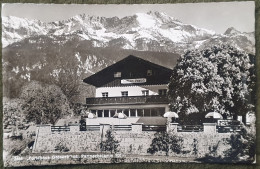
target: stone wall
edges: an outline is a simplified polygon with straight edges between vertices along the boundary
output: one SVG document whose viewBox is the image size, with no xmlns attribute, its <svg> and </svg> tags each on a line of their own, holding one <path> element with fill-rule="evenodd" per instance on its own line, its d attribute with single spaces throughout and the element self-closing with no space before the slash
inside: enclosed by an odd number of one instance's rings
<svg viewBox="0 0 260 169">
<path fill-rule="evenodd" d="M 78 131 L 74 125 L 72 131 L 51 132 L 50 126 L 43 126 L 37 128 L 36 133 L 37 133 L 35 143 L 33 150 L 34 153 L 58 153 L 61 151 L 55 150 L 56 145 L 61 145 L 68 148 L 69 152 L 100 152 L 99 145 L 101 141 L 101 131 Z M 216 155 L 223 155 L 223 153 L 229 146 L 225 145 L 225 139 L 230 137 L 230 133 L 211 133 L 197 132 L 199 133 L 191 132 L 173 132 L 169 134 L 173 134 L 183 138 L 183 153 L 179 154 L 170 153 L 169 155 L 189 157 L 193 156 L 200 157 L 205 156 L 205 154 L 210 152 L 210 148 L 218 144 L 219 145 L 217 150 Z M 144 131 L 135 133 L 131 131 L 113 131 L 116 140 L 118 140 L 120 145 L 118 149 L 120 153 L 125 154 L 136 154 L 147 155 L 147 149 L 149 148 L 155 133 L 157 132 L 152 131 Z M 160 152 L 156 155 L 164 155 L 164 152 Z M 194 149 L 197 149 L 197 155 L 194 151 Z"/>
<path fill-rule="evenodd" d="M 84 131 L 70 132 L 62 131 L 60 132 L 39 133 L 38 132 L 38 136 L 36 138 L 35 144 L 34 146 L 33 153 L 56 153 L 60 151 L 55 151 L 55 147 L 60 144 L 68 148 L 70 152 L 78 152 L 95 151 L 99 151 L 100 133 L 99 131 Z"/>
<path fill-rule="evenodd" d="M 185 151 L 188 153 L 184 154 L 180 154 L 180 156 L 192 156 L 201 157 L 206 156 L 204 155 L 210 152 L 211 151 L 209 150 L 213 148 L 213 146 L 219 145 L 218 146 L 216 153 L 217 156 L 222 156 L 224 155 L 224 151 L 228 149 L 230 147 L 226 145 L 226 143 L 225 139 L 230 138 L 231 134 L 232 133 L 210 133 L 212 134 L 201 132 L 179 132 L 175 134 L 180 137 L 183 138 L 183 151 Z M 195 146 L 198 151 L 197 150 L 197 154 L 195 154 L 194 149 Z"/>
<path fill-rule="evenodd" d="M 154 139 L 154 134 L 157 132 L 151 131 L 144 131 L 141 133 L 136 133 L 120 131 L 116 131 L 115 133 L 114 131 L 115 138 L 119 141 L 120 145 L 119 149 L 121 153 L 126 154 L 136 154 L 145 155 L 147 154 L 147 150 L 152 142 L 153 137 Z"/>
</svg>

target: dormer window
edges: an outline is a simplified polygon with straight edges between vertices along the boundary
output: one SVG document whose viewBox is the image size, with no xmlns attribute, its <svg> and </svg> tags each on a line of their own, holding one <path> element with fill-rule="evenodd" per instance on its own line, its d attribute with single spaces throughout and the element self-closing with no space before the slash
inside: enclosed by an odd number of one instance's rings
<svg viewBox="0 0 260 169">
<path fill-rule="evenodd" d="M 103 92 L 102 95 L 102 97 L 108 97 L 108 92 Z"/>
<path fill-rule="evenodd" d="M 121 77 L 121 72 L 115 72 L 114 75 L 115 78 L 117 78 Z"/>
<path fill-rule="evenodd" d="M 152 70 L 147 70 L 147 76 L 152 76 Z"/>
<path fill-rule="evenodd" d="M 121 92 L 122 96 L 123 97 L 127 97 L 128 95 L 128 91 L 123 91 Z"/>
<path fill-rule="evenodd" d="M 142 90 L 142 95 L 144 96 L 148 96 L 149 94 L 149 90 Z"/>
</svg>

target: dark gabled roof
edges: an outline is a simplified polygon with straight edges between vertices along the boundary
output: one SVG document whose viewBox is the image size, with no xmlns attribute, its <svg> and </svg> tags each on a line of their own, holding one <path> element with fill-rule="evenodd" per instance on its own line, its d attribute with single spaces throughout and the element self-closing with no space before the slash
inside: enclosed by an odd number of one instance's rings
<svg viewBox="0 0 260 169">
<path fill-rule="evenodd" d="M 135 77 L 130 77 L 133 78 L 142 78 L 147 75 L 143 73 L 148 69 L 154 69 L 155 72 L 157 72 L 155 76 L 147 77 L 147 82 L 142 85 L 163 84 L 167 84 L 169 81 L 172 71 L 172 70 L 167 68 L 151 62 L 132 55 L 129 55 L 129 56 L 117 62 L 90 76 L 84 79 L 83 81 L 94 86 L 99 87 L 103 86 L 115 80 L 114 75 L 115 72 L 122 72 L 122 76 L 121 78 L 117 78 L 118 81 L 118 79 L 131 78 L 127 76 L 129 72 L 135 72 Z"/>
</svg>

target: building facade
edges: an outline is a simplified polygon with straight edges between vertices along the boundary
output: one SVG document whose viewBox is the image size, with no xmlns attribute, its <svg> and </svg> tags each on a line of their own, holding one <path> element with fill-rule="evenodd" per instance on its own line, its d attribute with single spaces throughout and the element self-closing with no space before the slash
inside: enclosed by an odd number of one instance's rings
<svg viewBox="0 0 260 169">
<path fill-rule="evenodd" d="M 95 114 L 99 118 L 111 118 L 117 113 L 124 113 L 128 118 L 149 117 L 162 117 L 165 112 L 168 111 L 167 86 L 169 82 L 172 70 L 137 57 L 131 55 L 85 79 L 84 82 L 96 87 L 95 98 L 86 98 L 86 102 L 88 111 Z"/>
</svg>

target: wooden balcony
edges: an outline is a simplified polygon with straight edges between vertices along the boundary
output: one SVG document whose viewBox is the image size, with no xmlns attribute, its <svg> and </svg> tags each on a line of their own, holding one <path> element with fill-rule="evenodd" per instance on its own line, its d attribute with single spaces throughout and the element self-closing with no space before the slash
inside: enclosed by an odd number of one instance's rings
<svg viewBox="0 0 260 169">
<path fill-rule="evenodd" d="M 149 96 L 136 96 L 118 97 L 106 97 L 90 98 L 86 98 L 86 104 L 89 105 L 116 105 L 123 104 L 121 105 L 128 104 L 168 104 L 168 100 L 167 96 L 163 95 L 153 95 Z"/>
</svg>

